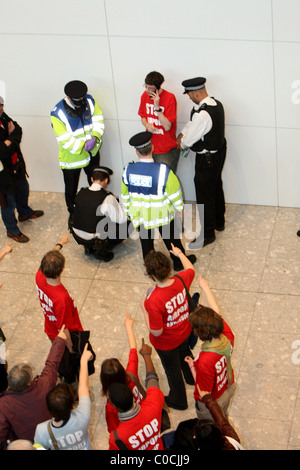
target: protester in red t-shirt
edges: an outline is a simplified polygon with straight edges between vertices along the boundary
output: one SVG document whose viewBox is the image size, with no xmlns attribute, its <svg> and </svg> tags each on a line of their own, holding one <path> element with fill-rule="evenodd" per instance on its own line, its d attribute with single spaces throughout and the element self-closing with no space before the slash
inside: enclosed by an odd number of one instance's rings
<svg viewBox="0 0 300 470">
<path fill-rule="evenodd" d="M 153 158 L 155 162 L 166 163 L 175 174 L 176 172 L 179 158 L 180 150 L 177 145 L 176 140 L 176 130 L 177 104 L 175 95 L 161 88 L 164 78 L 159 72 L 154 71 L 147 74 L 145 81 L 145 92 L 142 94 L 138 113 L 141 118 L 142 123 L 148 131 L 152 133 L 151 141 L 154 147 Z"/>
<path fill-rule="evenodd" d="M 200 306 L 190 314 L 189 320 L 195 333 L 203 343 L 198 357 L 194 361 L 187 357 L 186 360 L 189 364 L 195 378 L 195 390 L 194 395 L 196 403 L 196 408 L 198 419 L 211 419 L 211 414 L 203 402 L 199 394 L 198 389 L 209 392 L 226 414 L 232 397 L 236 387 L 234 380 L 234 374 L 231 363 L 231 358 L 234 342 L 234 334 L 222 317 L 218 306 L 207 281 L 200 274 L 199 279 L 199 285 L 204 292 L 209 306 Z"/>
<path fill-rule="evenodd" d="M 108 391 L 109 399 L 113 406 L 117 409 L 120 422 L 116 430 L 110 433 L 109 442 L 109 450 L 163 450 L 164 447 L 160 433 L 161 429 L 162 410 L 164 403 L 164 396 L 162 392 L 159 388 L 159 381 L 151 357 L 152 348 L 142 340 L 142 346 L 139 353 L 144 357 L 146 372 L 146 396 L 141 405 L 135 402 L 132 392 L 128 386 L 120 383 L 115 382 L 110 385 Z"/>
<path fill-rule="evenodd" d="M 128 386 L 132 392 L 135 402 L 140 404 L 143 400 L 143 397 L 137 384 L 139 382 L 138 369 L 138 360 L 136 339 L 133 330 L 133 326 L 134 320 L 128 316 L 126 311 L 125 320 L 125 325 L 130 351 L 126 370 L 117 358 L 112 358 L 104 360 L 101 366 L 100 379 L 102 387 L 102 395 L 108 398 L 107 400 L 105 410 L 108 432 L 111 432 L 118 427 L 120 423 L 118 415 L 118 410 L 109 402 L 108 395 L 108 389 L 111 383 L 117 382 Z"/>
<path fill-rule="evenodd" d="M 187 384 L 194 384 L 194 380 L 190 370 L 185 360 L 186 355 L 193 357 L 188 343 L 191 332 L 191 326 L 188 320 L 189 314 L 189 306 L 185 288 L 181 280 L 174 276 L 170 278 L 171 265 L 168 257 L 161 252 L 151 251 L 144 260 L 147 273 L 156 283 L 155 288 L 149 291 L 142 305 L 147 326 L 150 332 L 150 342 L 155 348 L 160 358 L 166 374 L 170 390 L 166 402 L 168 406 L 182 411 L 188 407 L 184 381 L 182 376 L 182 372 Z M 185 270 L 177 274 L 183 279 L 188 290 L 193 280 L 195 273 L 193 266 L 180 249 L 172 245 L 171 253 L 179 258 Z"/>
<path fill-rule="evenodd" d="M 67 347 L 72 352 L 72 344 L 70 332 L 77 331 L 83 331 L 77 308 L 71 296 L 61 282 L 61 277 L 65 263 L 65 259 L 60 250 L 64 244 L 68 243 L 69 231 L 67 235 L 63 236 L 55 248 L 55 249 L 45 254 L 41 262 L 40 268 L 36 274 L 36 285 L 39 298 L 45 317 L 45 332 L 51 340 L 54 340 L 62 326 L 65 325 L 65 333 L 67 337 Z"/>
</svg>

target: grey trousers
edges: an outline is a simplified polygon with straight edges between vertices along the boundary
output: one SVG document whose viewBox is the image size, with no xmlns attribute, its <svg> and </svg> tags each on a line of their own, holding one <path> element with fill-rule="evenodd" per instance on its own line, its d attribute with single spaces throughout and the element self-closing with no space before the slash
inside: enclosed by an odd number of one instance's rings
<svg viewBox="0 0 300 470">
<path fill-rule="evenodd" d="M 236 390 L 236 383 L 233 383 L 232 385 L 228 387 L 226 391 L 216 400 L 223 412 L 226 417 L 228 414 L 228 409 L 230 405 L 231 400 Z M 213 421 L 213 418 L 210 412 L 204 403 L 197 400 L 195 404 L 197 416 L 199 420 L 206 419 Z"/>
</svg>

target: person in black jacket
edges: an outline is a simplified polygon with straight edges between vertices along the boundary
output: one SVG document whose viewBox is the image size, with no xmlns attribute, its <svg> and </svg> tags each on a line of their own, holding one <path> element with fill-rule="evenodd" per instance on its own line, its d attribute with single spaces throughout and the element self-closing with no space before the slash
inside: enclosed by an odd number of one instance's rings
<svg viewBox="0 0 300 470">
<path fill-rule="evenodd" d="M 34 210 L 28 205 L 29 191 L 29 185 L 27 179 L 26 165 L 20 147 L 22 136 L 22 128 L 4 112 L 4 100 L 0 95 L 0 202 L 2 219 L 7 231 L 7 236 L 18 242 L 23 243 L 28 242 L 29 238 L 20 231 L 18 227 L 18 223 L 15 214 L 15 209 L 17 209 L 19 222 L 43 216 L 44 212 L 40 210 Z"/>
</svg>

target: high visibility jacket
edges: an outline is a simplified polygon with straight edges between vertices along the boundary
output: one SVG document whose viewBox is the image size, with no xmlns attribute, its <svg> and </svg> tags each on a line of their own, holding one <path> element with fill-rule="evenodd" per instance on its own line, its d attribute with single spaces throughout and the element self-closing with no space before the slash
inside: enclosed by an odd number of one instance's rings
<svg viewBox="0 0 300 470">
<path fill-rule="evenodd" d="M 92 156 L 96 155 L 100 148 L 102 143 L 102 138 L 105 128 L 103 114 L 97 103 L 91 95 L 86 95 L 87 101 L 87 105 L 81 117 L 78 117 L 72 108 L 66 103 L 64 99 L 59 102 L 54 108 L 51 113 L 51 121 L 53 129 L 59 145 L 59 161 L 61 169 L 72 169 L 84 167 L 88 165 Z M 93 135 L 97 138 L 96 144 L 92 151 L 88 152 L 84 149 L 86 141 L 91 139 Z"/>
<path fill-rule="evenodd" d="M 165 163 L 147 162 L 140 161 L 135 163 L 129 163 L 123 171 L 122 182 L 121 198 L 124 211 L 130 218 L 134 226 L 137 227 L 143 224 L 146 229 L 149 229 L 170 223 L 175 218 L 175 210 L 182 211 L 183 207 L 182 189 L 179 180 L 170 168 Z"/>
</svg>

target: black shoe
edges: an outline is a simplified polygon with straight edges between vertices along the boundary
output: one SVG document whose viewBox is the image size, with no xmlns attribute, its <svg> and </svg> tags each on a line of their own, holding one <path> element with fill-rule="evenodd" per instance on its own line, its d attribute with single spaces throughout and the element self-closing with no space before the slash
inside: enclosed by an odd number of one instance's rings
<svg viewBox="0 0 300 470">
<path fill-rule="evenodd" d="M 20 232 L 19 233 L 18 235 L 13 235 L 8 232 L 7 233 L 7 237 L 11 238 L 17 242 L 22 243 L 24 243 L 29 242 L 29 238 L 27 236 Z"/>
<path fill-rule="evenodd" d="M 192 254 L 190 255 L 187 256 L 187 257 L 192 264 L 195 264 L 197 260 L 196 256 Z"/>
<path fill-rule="evenodd" d="M 203 239 L 202 237 L 199 237 L 195 239 L 191 242 L 189 244 L 189 250 L 194 250 L 202 248 L 214 242 L 216 238 L 214 234 L 212 237 L 208 237 Z"/>
<path fill-rule="evenodd" d="M 95 251 L 93 255 L 97 260 L 101 260 L 102 261 L 107 262 L 111 261 L 114 257 L 114 253 L 112 252 L 106 251 L 108 252 L 100 252 Z"/>
<path fill-rule="evenodd" d="M 215 230 L 220 231 L 218 232 L 223 231 L 225 230 L 225 225 L 223 224 L 224 225 L 217 226 L 216 225 Z"/>
<path fill-rule="evenodd" d="M 179 272 L 177 271 L 181 271 L 183 270 L 183 266 L 180 260 L 178 259 L 177 259 L 173 261 L 173 267 L 174 271 Z"/>
<path fill-rule="evenodd" d="M 39 218 L 40 217 L 44 215 L 44 211 L 40 210 L 35 210 L 31 215 L 26 217 L 24 216 L 19 216 L 18 219 L 21 222 L 31 219 Z"/>
<path fill-rule="evenodd" d="M 90 255 L 94 254 L 94 250 L 91 248 L 86 246 L 84 247 L 85 255 Z"/>
<path fill-rule="evenodd" d="M 181 259 L 176 258 L 173 262 L 173 268 L 176 272 L 180 271 L 184 269 L 182 264 L 180 260 Z M 196 264 L 195 263 L 197 260 L 196 256 L 192 254 L 190 255 L 187 256 L 187 257 L 192 264 Z"/>
<path fill-rule="evenodd" d="M 74 214 L 72 211 L 69 215 L 68 222 L 68 229 L 71 231 L 73 227 L 74 221 Z"/>
<path fill-rule="evenodd" d="M 216 238 L 215 236 L 208 238 L 204 238 L 203 247 L 204 247 L 214 242 Z"/>
<path fill-rule="evenodd" d="M 184 405 L 175 405 L 169 402 L 169 397 L 167 396 L 165 396 L 165 401 L 168 407 L 171 408 L 178 410 L 186 410 L 188 408 L 188 404 Z"/>
</svg>

